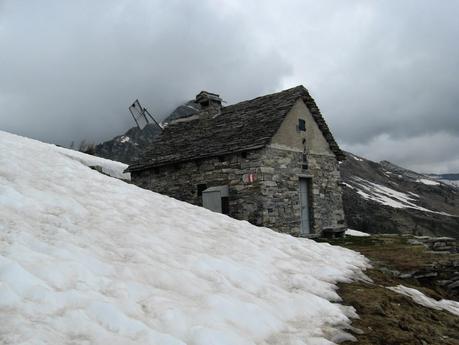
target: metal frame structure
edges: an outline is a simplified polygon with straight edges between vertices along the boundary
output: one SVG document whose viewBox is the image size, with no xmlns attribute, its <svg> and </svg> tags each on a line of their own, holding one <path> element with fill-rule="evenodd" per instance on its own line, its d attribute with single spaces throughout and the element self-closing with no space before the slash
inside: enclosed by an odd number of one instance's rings
<svg viewBox="0 0 459 345">
<path fill-rule="evenodd" d="M 138 128 L 142 130 L 146 125 L 150 123 L 149 118 L 161 129 L 163 129 L 163 128 L 159 122 L 155 120 L 155 118 L 149 113 L 147 109 L 142 107 L 137 98 L 129 108 L 129 110 Z M 143 120 L 144 124 L 143 125 L 139 123 L 139 120 Z"/>
</svg>

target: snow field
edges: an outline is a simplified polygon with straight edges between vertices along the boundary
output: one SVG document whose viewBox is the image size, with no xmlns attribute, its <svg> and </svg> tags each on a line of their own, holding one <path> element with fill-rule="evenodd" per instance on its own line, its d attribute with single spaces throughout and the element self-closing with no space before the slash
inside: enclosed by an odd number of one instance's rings
<svg viewBox="0 0 459 345">
<path fill-rule="evenodd" d="M 358 253 L 342 248 L 281 234 L 240 221 L 145 190 L 99 173 L 84 166 L 100 159 L 74 152 L 0 131 L 0 339 L 7 344 L 125 344 L 198 345 L 311 344 L 322 345 L 349 338 L 342 330 L 350 325 L 349 317 L 357 317 L 353 308 L 340 305 L 335 283 L 349 281 L 367 265 L 367 260 Z M 121 172 L 119 163 L 107 161 L 105 167 Z"/>
<path fill-rule="evenodd" d="M 117 178 L 126 180 L 130 180 L 130 173 L 124 173 L 124 170 L 129 166 L 123 163 L 102 158 L 90 155 L 77 151 L 51 145 L 48 144 L 49 149 L 54 149 L 58 152 L 89 167 L 92 166 L 99 166 L 102 168 L 102 172 L 110 176 Z"/>
</svg>

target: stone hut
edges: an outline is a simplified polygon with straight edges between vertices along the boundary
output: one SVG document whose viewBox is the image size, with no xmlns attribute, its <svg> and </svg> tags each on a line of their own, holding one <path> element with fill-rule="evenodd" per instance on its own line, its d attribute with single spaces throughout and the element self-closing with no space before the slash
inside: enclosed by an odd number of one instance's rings
<svg viewBox="0 0 459 345">
<path fill-rule="evenodd" d="M 282 232 L 306 236 L 319 233 L 326 228 L 337 229 L 345 226 L 340 183 L 339 163 L 345 156 L 335 141 L 314 100 L 302 85 L 284 91 L 223 107 L 219 95 L 203 91 L 196 96 L 196 102 L 202 106 L 198 113 L 171 121 L 146 151 L 143 157 L 128 167 L 133 182 L 141 187 L 244 220 Z"/>
</svg>

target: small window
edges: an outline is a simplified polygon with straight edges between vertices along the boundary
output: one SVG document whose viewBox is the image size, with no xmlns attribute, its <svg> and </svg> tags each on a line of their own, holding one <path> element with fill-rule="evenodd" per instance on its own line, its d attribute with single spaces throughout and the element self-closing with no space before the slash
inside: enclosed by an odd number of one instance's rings
<svg viewBox="0 0 459 345">
<path fill-rule="evenodd" d="M 298 126 L 298 130 L 301 131 L 306 131 L 306 127 L 305 120 L 301 119 L 299 119 Z"/>
<path fill-rule="evenodd" d="M 207 184 L 198 184 L 197 187 L 197 194 L 199 198 L 200 196 L 201 198 L 203 191 L 207 189 Z"/>
<path fill-rule="evenodd" d="M 243 158 L 247 158 L 247 153 L 248 152 L 244 151 L 242 152 L 241 153 L 241 157 Z"/>
</svg>

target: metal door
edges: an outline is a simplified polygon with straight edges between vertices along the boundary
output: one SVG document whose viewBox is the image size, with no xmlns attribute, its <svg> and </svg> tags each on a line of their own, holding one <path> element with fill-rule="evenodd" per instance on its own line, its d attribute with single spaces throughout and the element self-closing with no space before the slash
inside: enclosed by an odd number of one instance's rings
<svg viewBox="0 0 459 345">
<path fill-rule="evenodd" d="M 310 233 L 310 225 L 309 202 L 309 194 L 308 189 L 309 185 L 308 183 L 308 179 L 304 178 L 300 178 L 299 183 L 300 181 L 300 202 L 301 222 L 301 226 L 300 230 L 301 234 L 305 235 Z"/>
<path fill-rule="evenodd" d="M 222 211 L 221 192 L 217 190 L 215 191 L 206 191 L 208 190 L 204 191 L 202 195 L 203 199 L 203 207 L 215 212 L 221 213 Z"/>
<path fill-rule="evenodd" d="M 227 185 L 219 186 L 210 187 L 206 189 L 202 193 L 203 207 L 215 212 L 221 213 L 224 211 L 223 198 L 228 198 L 229 194 L 229 189 Z M 227 214 L 228 209 L 225 209 Z"/>
</svg>

